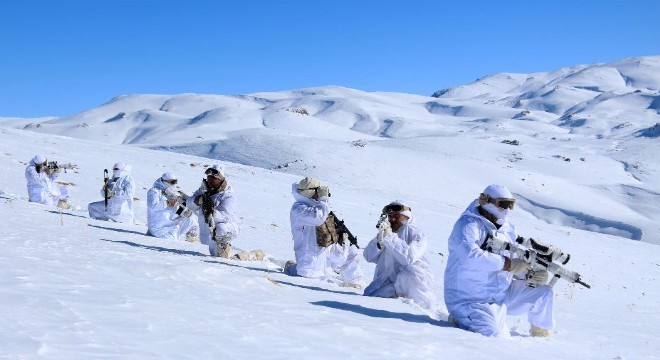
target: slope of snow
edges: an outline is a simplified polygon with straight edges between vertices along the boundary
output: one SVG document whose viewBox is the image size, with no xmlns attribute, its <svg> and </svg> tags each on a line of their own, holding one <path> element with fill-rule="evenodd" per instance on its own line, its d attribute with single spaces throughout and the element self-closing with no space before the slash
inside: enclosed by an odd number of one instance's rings
<svg viewBox="0 0 660 360">
<path fill-rule="evenodd" d="M 658 277 L 660 273 L 660 161 L 658 157 L 660 56 L 625 59 L 607 64 L 579 65 L 536 74 L 493 74 L 467 85 L 438 92 L 435 97 L 383 92 L 367 92 L 334 86 L 234 96 L 190 94 L 120 96 L 98 107 L 65 118 L 0 119 L 0 154 L 0 215 L 5 226 L 0 242 L 2 340 L 0 358 L 256 358 L 402 358 L 423 358 L 510 359 L 513 353 L 540 359 L 617 359 L 659 358 Z M 555 289 L 557 328 L 552 340 L 529 339 L 526 319 L 510 319 L 514 338 L 504 342 L 448 327 L 442 298 L 446 240 L 456 218 L 489 182 L 506 184 L 520 201 L 512 215 L 520 233 L 553 243 L 573 255 L 568 269 L 580 272 L 592 290 L 560 282 Z M 363 247 L 372 236 L 381 206 L 397 198 L 410 204 L 420 227 L 430 239 L 428 256 L 436 277 L 434 288 L 440 302 L 429 314 L 405 300 L 363 298 L 358 291 L 326 282 L 283 276 L 278 269 L 293 256 L 288 214 L 291 203 L 290 184 L 309 174 L 330 185 L 334 210 L 344 219 Z M 222 162 L 237 193 L 243 233 L 235 245 L 243 249 L 263 248 L 269 261 L 241 263 L 210 258 L 202 245 L 164 241 L 146 236 L 145 197 L 154 180 L 167 170 L 178 173 L 182 189 L 190 193 L 198 187 L 204 165 Z M 86 204 L 98 200 L 103 171 L 117 161 L 132 163 L 138 187 L 135 224 L 108 223 L 87 219 Z M 38 152 L 58 161 L 78 163 L 80 169 L 61 176 L 70 183 L 75 210 L 64 212 L 27 202 L 23 173 L 28 160 Z M 368 282 L 375 266 L 361 263 Z"/>
<path fill-rule="evenodd" d="M 369 143 L 363 147 L 333 142 L 333 150 L 343 163 L 312 167 L 324 154 L 313 157 L 303 172 L 329 179 L 334 207 L 363 245 L 376 233 L 374 227 L 380 207 L 394 198 L 408 199 L 419 224 L 430 239 L 428 256 L 436 279 L 433 286 L 440 302 L 431 314 L 404 300 L 365 298 L 356 290 L 321 281 L 285 276 L 278 271 L 283 262 L 293 257 L 287 214 L 292 202 L 290 187 L 300 176 L 222 161 L 239 200 L 242 233 L 235 246 L 245 249 L 263 248 L 269 262 L 237 262 L 210 258 L 204 245 L 160 240 L 146 236 L 144 196 L 151 183 L 167 169 L 178 173 L 182 189 L 192 192 L 199 182 L 203 166 L 213 160 L 180 154 L 66 138 L 0 127 L 0 216 L 5 219 L 0 245 L 2 275 L 0 290 L 0 315 L 5 321 L 0 329 L 2 358 L 262 358 L 415 358 L 510 359 L 512 355 L 542 359 L 656 359 L 660 348 L 655 339 L 660 331 L 657 279 L 660 275 L 659 246 L 580 229 L 535 213 L 538 209 L 567 208 L 578 195 L 573 178 L 549 177 L 572 163 L 536 157 L 540 165 L 521 170 L 510 158 L 488 158 L 488 153 L 505 154 L 514 147 L 489 141 L 452 138 L 427 138 Z M 507 182 L 516 193 L 525 193 L 537 203 L 521 204 L 511 216 L 522 234 L 550 241 L 573 255 L 568 268 L 581 273 L 592 290 L 561 282 L 555 287 L 556 332 L 549 341 L 528 337 L 526 319 L 511 318 L 512 340 L 492 339 L 449 327 L 442 301 L 442 277 L 446 253 L 446 239 L 456 218 L 488 181 Z M 86 203 L 99 200 L 102 171 L 116 161 L 132 162 L 137 185 L 136 224 L 118 224 L 87 219 Z M 27 202 L 23 174 L 26 162 L 37 152 L 51 159 L 79 164 L 80 170 L 63 174 L 61 180 L 74 182 L 72 200 L 80 210 L 59 213 L 55 209 Z M 614 183 L 633 183 L 605 157 L 585 163 Z M 650 210 L 657 209 L 657 198 L 630 184 L 624 189 Z M 617 203 L 584 204 L 591 214 Z M 368 279 L 373 275 L 374 264 L 360 264 Z M 473 176 L 476 167 L 489 174 L 488 180 Z M 296 141 L 281 135 L 280 141 L 292 146 Z M 424 174 L 403 172 L 412 169 L 424 169 Z M 582 192 L 592 187 L 585 177 Z M 615 208 L 602 213 L 624 212 L 624 208 Z"/>
<path fill-rule="evenodd" d="M 657 106 L 660 83 L 654 82 L 660 69 L 660 56 L 627 59 L 607 64 L 580 65 L 537 74 L 498 74 L 485 77 L 472 84 L 461 87 L 460 94 L 449 90 L 438 98 L 383 92 L 370 93 L 335 86 L 237 96 L 185 94 L 179 95 L 142 95 L 120 96 L 101 106 L 66 118 L 29 120 L 5 119 L 3 123 L 30 130 L 117 144 L 128 144 L 224 160 L 300 176 L 314 174 L 328 181 L 358 181 L 379 188 L 378 177 L 397 173 L 387 168 L 418 159 L 425 165 L 404 169 L 408 179 L 420 179 L 419 187 L 429 186 L 429 173 L 459 182 L 483 173 L 507 183 L 531 204 L 538 204 L 537 215 L 545 221 L 559 221 L 545 216 L 547 208 L 557 209 L 567 216 L 562 223 L 598 232 L 622 234 L 626 237 L 660 244 L 660 215 L 636 205 L 637 196 L 625 189 L 635 188 L 653 200 L 660 191 L 657 157 L 647 154 L 657 139 L 655 127 L 660 121 Z M 447 152 L 462 160 L 456 164 L 437 166 Z M 559 183 L 564 193 L 547 191 Z M 474 182 L 475 188 L 484 187 L 483 180 L 478 177 Z M 613 229 L 592 224 L 615 224 Z M 502 142 L 517 142 L 519 146 L 506 145 Z"/>
</svg>

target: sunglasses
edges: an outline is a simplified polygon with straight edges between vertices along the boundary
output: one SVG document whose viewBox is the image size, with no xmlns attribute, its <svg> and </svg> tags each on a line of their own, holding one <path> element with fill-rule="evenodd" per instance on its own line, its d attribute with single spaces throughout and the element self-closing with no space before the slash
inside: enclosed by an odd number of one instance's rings
<svg viewBox="0 0 660 360">
<path fill-rule="evenodd" d="M 385 206 L 382 211 L 382 214 L 386 214 L 397 213 L 403 211 L 411 211 L 411 208 L 407 206 L 398 204 L 392 204 Z"/>
<path fill-rule="evenodd" d="M 516 200 L 511 198 L 502 198 L 492 199 L 492 198 L 488 200 L 488 202 L 493 204 L 498 207 L 502 209 L 508 209 L 513 210 Z"/>
<path fill-rule="evenodd" d="M 315 195 L 319 194 L 318 193 L 318 189 L 321 187 L 311 187 L 313 188 L 304 189 L 307 190 L 313 190 Z"/>
</svg>

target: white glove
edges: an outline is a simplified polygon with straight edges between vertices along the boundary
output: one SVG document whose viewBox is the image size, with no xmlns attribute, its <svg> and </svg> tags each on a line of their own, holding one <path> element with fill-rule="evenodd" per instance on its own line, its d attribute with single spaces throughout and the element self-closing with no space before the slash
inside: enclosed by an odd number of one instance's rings
<svg viewBox="0 0 660 360">
<path fill-rule="evenodd" d="M 320 186 L 317 191 L 318 197 L 319 199 L 331 197 L 330 196 L 329 188 L 326 186 Z"/>
<path fill-rule="evenodd" d="M 386 220 L 387 221 L 384 221 L 381 227 L 381 231 L 383 232 L 383 238 L 392 233 L 392 230 L 390 222 Z"/>
<path fill-rule="evenodd" d="M 510 272 L 514 274 L 518 274 L 526 270 L 530 270 L 531 269 L 531 265 L 527 263 L 527 262 L 521 259 L 515 259 L 505 258 L 505 264 L 503 270 L 506 271 Z"/>
<path fill-rule="evenodd" d="M 379 220 L 376 226 L 379 231 L 377 237 L 377 245 L 378 249 L 382 249 L 383 245 L 382 240 L 388 235 L 392 232 L 391 225 L 388 219 L 387 215 L 383 214 L 379 219 Z"/>
<path fill-rule="evenodd" d="M 544 285 L 548 282 L 549 275 L 548 271 L 544 270 L 539 270 L 537 271 L 529 271 L 526 277 L 527 283 L 533 286 Z"/>
</svg>

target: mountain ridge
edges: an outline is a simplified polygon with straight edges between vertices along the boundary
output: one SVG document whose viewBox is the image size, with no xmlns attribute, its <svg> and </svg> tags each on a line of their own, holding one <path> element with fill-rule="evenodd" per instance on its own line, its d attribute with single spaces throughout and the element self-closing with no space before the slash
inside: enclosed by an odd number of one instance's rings
<svg viewBox="0 0 660 360">
<path fill-rule="evenodd" d="M 442 163 L 448 154 L 465 157 L 471 170 L 448 176 L 470 176 L 488 169 L 488 177 L 509 183 L 516 193 L 539 205 L 528 211 L 551 221 L 608 232 L 607 227 L 590 224 L 614 224 L 613 231 L 630 238 L 660 243 L 660 216 L 634 205 L 638 196 L 660 202 L 658 177 L 660 162 L 653 153 L 659 135 L 660 73 L 660 56 L 623 59 L 608 64 L 579 65 L 536 74 L 496 74 L 483 77 L 472 84 L 456 87 L 438 97 L 386 92 L 368 92 L 336 86 L 236 95 L 192 94 L 167 95 L 149 94 L 118 96 L 100 106 L 67 117 L 36 119 L 0 119 L 0 124 L 26 130 L 114 144 L 124 144 L 211 158 L 302 176 L 310 175 L 331 181 L 355 181 L 361 174 L 386 174 L 388 164 L 407 164 L 409 154 L 423 158 L 423 168 L 407 168 L 408 179 L 427 178 L 427 168 L 434 166 L 463 166 L 455 162 Z M 551 182 L 572 183 L 572 202 L 545 197 L 542 190 Z M 608 209 L 620 209 L 616 215 L 588 206 L 593 201 L 605 203 Z M 539 176 L 533 186 L 524 174 L 531 169 Z M 549 217 L 544 209 L 562 209 L 562 217 Z M 346 157 L 368 156 L 370 161 L 361 164 Z M 365 186 L 378 187 L 377 181 L 367 180 Z M 603 164 L 612 170 L 607 174 L 600 171 Z M 457 153 L 447 146 L 458 147 L 464 154 Z M 383 161 L 378 153 L 387 154 L 389 161 Z M 648 88 L 634 88 L 640 84 Z"/>
</svg>

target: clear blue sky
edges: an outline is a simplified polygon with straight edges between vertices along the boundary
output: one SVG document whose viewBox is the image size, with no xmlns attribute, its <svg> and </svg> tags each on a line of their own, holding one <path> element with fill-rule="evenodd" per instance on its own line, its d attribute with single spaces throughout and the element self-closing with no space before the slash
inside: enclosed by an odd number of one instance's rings
<svg viewBox="0 0 660 360">
<path fill-rule="evenodd" d="M 429 95 L 438 89 L 469 83 L 482 76 L 499 72 L 540 72 L 572 65 L 611 61 L 631 56 L 660 55 L 660 1 L 656 0 L 441 1 L 279 0 L 207 0 L 0 0 L 0 117 L 65 116 L 97 106 L 118 95 L 141 93 L 171 94 L 186 93 L 241 94 L 329 85 L 339 85 L 367 91 L 392 91 Z"/>
</svg>

